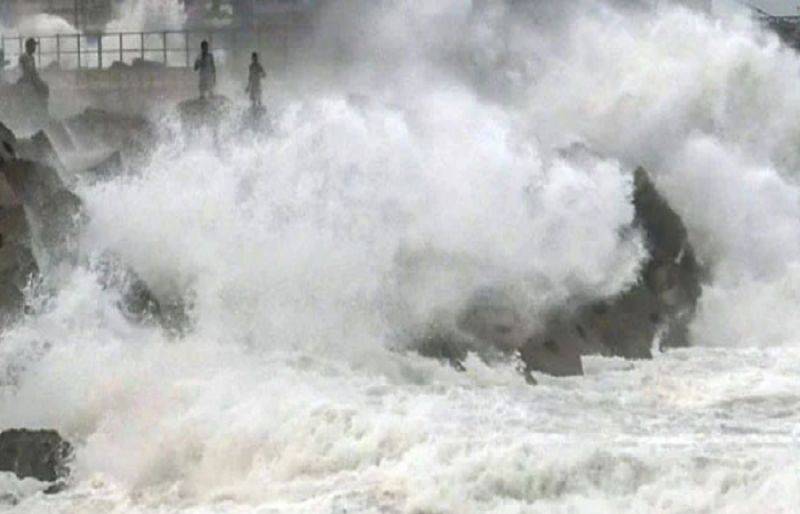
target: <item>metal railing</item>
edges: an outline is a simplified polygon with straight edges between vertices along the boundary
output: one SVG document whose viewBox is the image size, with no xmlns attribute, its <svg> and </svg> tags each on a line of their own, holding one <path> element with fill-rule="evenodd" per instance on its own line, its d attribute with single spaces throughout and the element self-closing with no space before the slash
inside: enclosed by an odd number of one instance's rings
<svg viewBox="0 0 800 514">
<path fill-rule="evenodd" d="M 91 69 L 107 69 L 118 63 L 129 65 L 141 61 L 173 68 L 185 68 L 193 66 L 193 59 L 199 52 L 201 41 L 207 40 L 214 51 L 226 52 L 275 46 L 282 52 L 288 54 L 290 37 L 297 27 L 275 26 L 251 31 L 231 30 L 203 31 L 181 30 L 150 32 L 123 32 L 88 34 L 64 34 L 34 37 L 38 44 L 35 56 L 40 69 L 76 70 Z M 26 36 L 2 36 L 0 40 L 0 46 L 4 51 L 5 57 L 13 67 L 24 50 Z"/>
</svg>

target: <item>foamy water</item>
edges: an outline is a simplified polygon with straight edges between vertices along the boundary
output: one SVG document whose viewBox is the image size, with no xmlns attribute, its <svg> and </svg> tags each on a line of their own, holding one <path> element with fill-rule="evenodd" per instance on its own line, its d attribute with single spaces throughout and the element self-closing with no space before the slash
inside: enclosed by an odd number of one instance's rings
<svg viewBox="0 0 800 514">
<path fill-rule="evenodd" d="M 540 512 L 795 512 L 800 500 L 798 298 L 800 247 L 798 187 L 800 116 L 799 59 L 743 18 L 711 20 L 684 10 L 663 8 L 659 16 L 625 13 L 595 2 L 531 5 L 531 14 L 508 12 L 498 1 L 477 14 L 465 1 L 400 0 L 379 5 L 356 1 L 332 14 L 305 62 L 336 56 L 337 67 L 315 83 L 309 70 L 296 70 L 268 94 L 273 132 L 225 139 L 218 148 L 208 134 L 182 135 L 168 118 L 162 120 L 163 140 L 149 164 L 122 178 L 78 188 L 90 220 L 81 235 L 81 266 L 57 276 L 57 294 L 37 302 L 38 311 L 4 333 L 0 352 L 0 426 L 55 427 L 77 446 L 70 489 L 56 496 L 43 496 L 36 484 L 0 475 L 0 487 L 20 500 L 0 506 L 13 512 L 505 513 Z M 651 363 L 588 358 L 586 378 L 539 378 L 540 386 L 528 387 L 509 363 L 490 366 L 472 358 L 465 374 L 401 351 L 416 331 L 432 322 L 448 323 L 476 289 L 506 287 L 534 316 L 574 298 L 604 297 L 629 287 L 645 254 L 640 236 L 630 233 L 632 170 L 644 164 L 687 225 L 692 243 L 712 276 L 691 331 L 694 348 L 657 355 Z M 100 289 L 92 263 L 109 249 L 121 257 L 161 295 L 190 298 L 192 331 L 177 340 L 152 326 L 133 325 L 117 309 L 118 292 Z M 558 150 L 577 143 L 592 149 L 594 156 L 566 157 Z"/>
</svg>

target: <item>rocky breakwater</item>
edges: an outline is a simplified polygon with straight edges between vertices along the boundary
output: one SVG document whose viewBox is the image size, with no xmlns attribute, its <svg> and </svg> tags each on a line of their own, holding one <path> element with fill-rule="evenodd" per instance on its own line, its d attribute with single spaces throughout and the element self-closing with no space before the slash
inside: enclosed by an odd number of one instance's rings
<svg viewBox="0 0 800 514">
<path fill-rule="evenodd" d="M 65 129 L 62 138 L 69 137 L 68 144 L 76 149 L 66 154 L 54 145 L 47 131 L 40 131 L 28 139 L 19 139 L 3 125 L 1 133 L 6 158 L 0 163 L 0 205 L 9 204 L 7 226 L 0 226 L 0 236 L 16 243 L 6 260 L 0 262 L 0 269 L 7 270 L 8 281 L 15 280 L 17 294 L 9 297 L 19 300 L 10 305 L 9 312 L 18 314 L 22 312 L 22 290 L 25 284 L 35 279 L 39 269 L 68 261 L 73 265 L 78 264 L 77 235 L 86 219 L 81 200 L 71 189 L 70 184 L 82 180 L 99 180 L 120 171 L 123 152 L 133 152 L 132 147 L 155 138 L 150 123 L 125 116 L 119 120 L 121 126 L 114 130 L 102 128 L 115 125 L 118 115 L 96 111 L 88 111 L 78 117 L 69 119 L 59 125 Z M 108 254 L 97 267 L 103 287 L 119 289 L 123 295 L 120 306 L 124 313 L 137 322 L 155 322 L 174 332 L 179 332 L 187 322 L 186 307 L 180 299 L 158 300 L 145 283 L 117 256 Z M 81 152 L 82 147 L 90 154 L 96 148 L 110 149 L 117 167 L 110 167 L 108 157 L 97 163 L 89 157 L 77 160 L 74 155 Z M 67 160 L 83 163 L 84 167 L 71 169 L 63 163 Z"/>
<path fill-rule="evenodd" d="M 41 131 L 26 139 L 19 138 L 0 122 L 0 330 L 13 323 L 30 309 L 28 299 L 34 294 L 48 294 L 47 270 L 66 262 L 74 266 L 86 266 L 76 245 L 77 234 L 86 220 L 81 199 L 71 190 L 64 178 L 68 173 L 61 153 L 46 131 Z M 50 483 L 45 492 L 57 492 L 62 488 L 69 471 L 67 466 L 73 447 L 58 433 L 51 430 L 33 430 L 5 427 L 0 419 L 0 435 L 0 473 L 9 471 L 21 479 L 30 478 Z M 95 270 L 102 286 L 119 290 L 121 299 L 119 307 L 133 321 L 143 323 L 160 323 L 168 330 L 185 319 L 177 315 L 178 307 L 165 308 L 151 292 L 145 283 L 116 256 L 109 255 Z M 91 113 L 63 123 L 62 144 L 71 145 L 77 153 L 80 148 L 102 146 L 113 149 L 114 144 L 122 145 L 133 137 L 145 139 L 149 134 L 139 132 L 150 125 L 133 121 L 115 133 L 102 127 L 113 124 L 114 117 Z M 0 494 L 0 504 L 16 501 Z M 91 168 L 77 171 L 83 174 L 90 173 Z"/>
<path fill-rule="evenodd" d="M 144 118 L 89 108 L 79 114 L 63 120 L 53 120 L 43 132 L 47 137 L 61 158 L 67 171 L 66 176 L 72 179 L 103 180 L 110 178 L 127 169 L 136 167 L 142 160 L 147 158 L 149 150 L 154 146 L 157 136 L 155 126 Z"/>
<path fill-rule="evenodd" d="M 654 348 L 688 346 L 688 327 L 693 318 L 701 292 L 704 273 L 696 259 L 683 221 L 659 192 L 647 172 L 640 168 L 635 171 L 633 201 L 636 217 L 631 229 L 640 231 L 646 244 L 649 256 L 640 271 L 638 279 L 632 287 L 616 296 L 588 302 L 577 299 L 550 312 L 543 313 L 526 313 L 505 291 L 488 289 L 477 292 L 458 316 L 454 327 L 446 330 L 432 329 L 416 341 L 415 346 L 422 355 L 442 360 L 462 370 L 468 355 L 473 352 L 485 360 L 516 358 L 520 361 L 523 374 L 532 383 L 536 372 L 557 376 L 583 375 L 582 355 L 616 356 L 631 359 L 651 359 Z"/>
<path fill-rule="evenodd" d="M 0 177 L 0 287 L 2 291 L 0 298 L 0 324 L 6 325 L 24 311 L 24 292 L 31 279 L 38 273 L 38 266 L 33 254 L 31 227 L 19 194 L 13 189 L 3 173 Z M 17 153 L 17 140 L 14 134 L 0 123 L 0 170 L 9 170 L 19 164 Z"/>
</svg>

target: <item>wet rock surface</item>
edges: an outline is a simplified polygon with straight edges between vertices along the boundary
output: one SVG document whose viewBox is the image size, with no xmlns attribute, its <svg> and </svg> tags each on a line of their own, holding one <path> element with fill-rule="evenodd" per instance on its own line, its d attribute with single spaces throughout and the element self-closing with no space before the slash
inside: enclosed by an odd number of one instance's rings
<svg viewBox="0 0 800 514">
<path fill-rule="evenodd" d="M 23 312 L 25 296 L 24 291 L 31 279 L 38 274 L 38 266 L 32 251 L 30 229 L 23 206 L 0 207 L 0 289 L 2 293 L 0 297 L 0 324 L 5 325 L 12 321 Z"/>
<path fill-rule="evenodd" d="M 469 352 L 475 352 L 487 360 L 517 356 L 527 377 L 537 371 L 562 377 L 583 374 L 582 355 L 597 354 L 635 359 L 650 358 L 654 347 L 684 346 L 701 291 L 702 272 L 696 260 L 682 220 L 659 193 L 645 170 L 637 169 L 634 174 L 635 221 L 631 229 L 642 233 L 649 255 L 634 286 L 615 297 L 589 302 L 576 300 L 549 313 L 538 313 L 535 321 L 501 291 L 487 290 L 476 293 L 456 319 L 454 326 L 433 328 L 416 340 L 418 353 L 448 362 L 461 370 Z M 5 197 L 0 218 L 0 234 L 8 246 L 0 248 L 0 283 L 11 291 L 0 308 L 19 311 L 26 281 L 38 270 L 30 248 L 33 233 L 47 248 L 68 249 L 83 219 L 81 200 L 63 183 L 64 168 L 57 148 L 107 147 L 111 151 L 85 172 L 96 180 L 117 172 L 123 165 L 122 148 L 134 140 L 142 144 L 154 136 L 154 129 L 143 119 L 91 109 L 20 141 L 6 127 L 0 127 L 0 172 L 0 197 Z M 110 266 L 115 271 L 101 274 L 103 285 L 121 291 L 120 309 L 137 323 L 158 320 L 166 329 L 179 334 L 189 324 L 188 305 L 183 299 L 159 299 L 135 273 L 119 263 Z M 226 97 L 216 96 L 209 99 L 191 99 L 180 104 L 178 109 L 184 124 L 215 126 L 231 106 Z M 585 148 L 571 148 L 564 151 L 579 160 L 591 155 Z"/>
<path fill-rule="evenodd" d="M 16 154 L 18 158 L 39 163 L 44 164 L 56 170 L 64 169 L 64 165 L 50 138 L 45 132 L 40 130 L 35 133 L 30 139 L 18 139 L 16 143 Z"/>
<path fill-rule="evenodd" d="M 72 145 L 79 149 L 95 149 L 101 145 L 107 148 L 126 153 L 134 152 L 149 148 L 156 139 L 155 127 L 144 117 L 121 114 L 98 109 L 89 108 L 77 115 L 69 118 L 62 122 L 63 129 L 57 126 L 50 129 L 53 134 L 61 133 L 63 139 L 67 134 Z"/>
<path fill-rule="evenodd" d="M 4 174 L 0 173 L 0 292 L 0 324 L 6 325 L 22 313 L 24 306 L 24 291 L 30 279 L 38 273 L 38 267 L 32 249 L 31 228 L 27 214 L 19 196 L 7 179 Z M 0 170 L 6 170 L 18 163 L 16 146 L 18 142 L 14 134 L 4 125 L 0 124 Z"/>
<path fill-rule="evenodd" d="M 7 162 L 14 159 L 16 157 L 15 153 L 15 149 L 17 142 L 15 134 L 4 124 L 0 123 L 0 162 Z"/>
<path fill-rule="evenodd" d="M 4 126 L 0 125 L 0 145 L 3 149 L 0 159 L 0 285 L 4 294 L 0 297 L 0 324 L 9 322 L 23 313 L 25 306 L 25 287 L 38 276 L 40 268 L 64 262 L 76 263 L 78 232 L 86 221 L 81 199 L 71 191 L 62 178 L 64 171 L 58 152 L 47 134 L 41 131 L 29 139 L 19 139 Z M 183 299 L 158 299 L 144 282 L 117 259 L 108 259 L 103 266 L 107 269 L 100 273 L 100 281 L 104 287 L 117 289 L 121 292 L 120 309 L 133 321 L 158 323 L 171 333 L 180 333 L 188 324 L 187 306 Z M 101 131 L 104 124 L 116 118 L 99 112 L 86 111 L 79 124 L 86 128 L 85 137 L 94 137 L 90 132 Z M 116 150 L 88 172 L 98 178 L 121 168 L 121 155 Z M 136 132 L 146 131 L 147 127 L 129 117 L 122 117 L 129 122 L 127 128 L 114 135 L 107 135 L 105 141 L 111 143 L 129 129 Z M 40 251 L 35 255 L 33 249 L 35 241 Z"/>
<path fill-rule="evenodd" d="M 69 475 L 68 463 L 72 453 L 72 445 L 62 438 L 58 432 L 51 430 L 35 430 L 13 429 L 0 432 L 0 472 L 9 472 L 21 479 L 31 478 L 44 482 L 55 483 L 46 492 L 58 492 L 61 487 L 57 482 L 63 482 Z"/>
<path fill-rule="evenodd" d="M 638 359 L 651 358 L 653 348 L 688 346 L 688 329 L 700 297 L 703 272 L 694 255 L 685 226 L 679 216 L 659 193 L 645 169 L 637 169 L 634 176 L 635 228 L 643 234 L 649 254 L 635 285 L 618 296 L 595 302 L 575 304 L 547 314 L 543 323 L 527 319 L 524 313 L 501 291 L 488 290 L 477 293 L 459 317 L 456 331 L 443 332 L 437 329 L 420 339 L 417 349 L 422 355 L 447 362 L 461 370 L 469 351 L 475 351 L 486 360 L 495 357 L 481 349 L 488 345 L 503 355 L 516 355 L 522 362 L 524 375 L 532 382 L 532 373 L 540 372 L 556 376 L 583 375 L 582 355 L 602 355 Z"/>
</svg>

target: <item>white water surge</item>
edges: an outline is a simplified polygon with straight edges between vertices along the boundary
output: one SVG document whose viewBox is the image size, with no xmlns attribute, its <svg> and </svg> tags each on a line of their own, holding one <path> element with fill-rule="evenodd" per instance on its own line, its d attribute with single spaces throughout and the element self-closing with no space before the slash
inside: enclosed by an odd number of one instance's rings
<svg viewBox="0 0 800 514">
<path fill-rule="evenodd" d="M 312 83 L 307 79 L 321 68 L 293 74 L 280 91 L 270 91 L 274 133 L 240 136 L 216 147 L 209 135 L 178 136 L 168 119 L 150 164 L 130 175 L 78 190 L 91 220 L 80 238 L 86 262 L 112 249 L 162 295 L 179 293 L 192 300 L 192 329 L 181 339 L 130 322 L 116 308 L 117 293 L 100 289 L 90 264 L 62 273 L 57 296 L 40 300 L 38 311 L 4 333 L 0 345 L 0 427 L 54 427 L 77 445 L 71 488 L 55 497 L 37 493 L 37 485 L 0 475 L 0 488 L 20 497 L 18 505 L 0 504 L 11 512 L 116 513 L 442 513 L 795 512 L 800 502 L 800 359 L 798 306 L 800 302 L 800 208 L 796 172 L 800 165 L 800 59 L 743 18 L 715 22 L 681 9 L 663 8 L 659 15 L 620 12 L 600 2 L 536 3 L 516 12 L 496 1 L 476 12 L 466 0 L 350 2 L 325 19 L 308 62 L 336 58 L 335 71 Z M 473 358 L 465 374 L 399 350 L 421 324 L 450 319 L 475 290 L 502 284 L 526 300 L 533 316 L 573 298 L 602 298 L 630 286 L 646 253 L 640 237 L 626 229 L 632 221 L 632 170 L 643 164 L 688 226 L 692 243 L 711 276 L 692 330 L 693 348 L 660 354 L 650 363 L 588 358 L 586 378 L 540 378 L 540 386 L 529 387 L 510 364 L 489 366 Z M 558 151 L 577 142 L 592 149 L 598 157 L 569 160 Z"/>
</svg>

